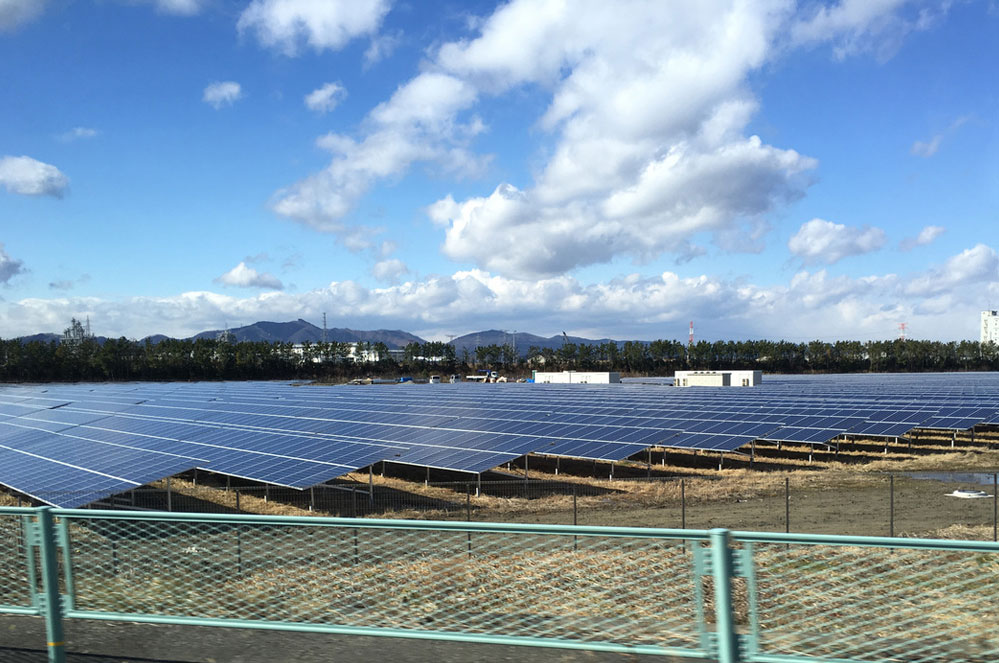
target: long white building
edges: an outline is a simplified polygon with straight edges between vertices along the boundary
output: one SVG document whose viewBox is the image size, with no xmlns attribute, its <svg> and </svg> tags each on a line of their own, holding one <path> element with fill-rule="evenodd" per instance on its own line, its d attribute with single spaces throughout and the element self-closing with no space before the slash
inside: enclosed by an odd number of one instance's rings
<svg viewBox="0 0 999 663">
<path fill-rule="evenodd" d="M 992 310 L 981 312 L 981 336 L 980 340 L 982 344 L 989 342 L 999 344 L 999 311 Z"/>
<path fill-rule="evenodd" d="M 762 381 L 762 371 L 756 370 L 721 370 L 717 371 L 708 370 L 704 371 L 675 371 L 674 386 L 679 387 L 704 386 L 740 386 L 745 387 L 759 385 Z"/>
</svg>

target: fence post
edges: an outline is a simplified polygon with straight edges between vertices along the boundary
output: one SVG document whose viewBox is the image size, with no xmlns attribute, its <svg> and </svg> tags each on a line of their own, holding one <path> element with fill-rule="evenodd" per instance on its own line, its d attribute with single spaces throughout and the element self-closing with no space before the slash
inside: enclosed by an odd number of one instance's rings
<svg viewBox="0 0 999 663">
<path fill-rule="evenodd" d="M 718 655 L 718 663 L 739 663 L 740 657 L 734 619 L 731 578 L 733 569 L 732 552 L 729 546 L 729 531 L 724 529 L 717 528 L 710 530 L 711 550 L 711 566 L 713 579 L 716 620 L 716 632 Z"/>
<path fill-rule="evenodd" d="M 62 616 L 62 606 L 58 578 L 58 558 L 53 519 L 50 507 L 41 507 L 38 511 L 38 538 L 40 546 L 44 602 L 43 607 L 46 626 L 48 661 L 52 663 L 65 663 L 65 653 Z"/>
<path fill-rule="evenodd" d="M 785 533 L 790 533 L 790 500 L 789 477 L 785 475 Z"/>
<path fill-rule="evenodd" d="M 894 538 L 894 474 L 890 474 L 890 503 L 889 505 L 890 509 L 889 536 Z"/>
<path fill-rule="evenodd" d="M 681 505 L 681 529 L 686 529 L 686 510 L 685 487 L 685 478 L 681 478 L 680 481 Z"/>
</svg>

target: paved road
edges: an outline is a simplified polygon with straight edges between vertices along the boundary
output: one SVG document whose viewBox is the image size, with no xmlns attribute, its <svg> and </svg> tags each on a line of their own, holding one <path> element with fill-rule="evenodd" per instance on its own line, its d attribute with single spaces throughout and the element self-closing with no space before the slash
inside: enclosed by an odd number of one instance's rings
<svg viewBox="0 0 999 663">
<path fill-rule="evenodd" d="M 479 661 L 500 663 L 530 661 L 534 663 L 680 663 L 676 660 L 661 657 L 532 647 L 488 645 L 379 637 L 367 637 L 222 628 L 176 626 L 72 620 L 65 621 L 68 663 L 327 663 L 344 660 L 375 661 L 382 663 L 466 663 Z M 44 624 L 39 618 L 0 616 L 0 663 L 46 663 Z"/>
</svg>

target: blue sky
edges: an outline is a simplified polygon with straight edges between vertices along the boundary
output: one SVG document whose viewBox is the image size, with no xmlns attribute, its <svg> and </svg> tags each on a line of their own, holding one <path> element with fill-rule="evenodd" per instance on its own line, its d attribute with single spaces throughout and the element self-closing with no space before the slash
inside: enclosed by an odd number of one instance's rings
<svg viewBox="0 0 999 663">
<path fill-rule="evenodd" d="M 628 338 L 684 338 L 691 319 L 699 338 L 875 339 L 896 337 L 903 321 L 911 338 L 977 339 L 979 311 L 999 307 L 999 82 L 999 8 L 992 2 L 906 2 L 902 0 L 637 2 L 527 1 L 405 3 L 388 0 L 0 0 L 0 337 L 63 329 L 71 317 L 89 317 L 96 332 L 108 336 L 187 335 L 211 328 L 299 318 L 352 328 L 402 328 L 432 339 L 487 328 Z"/>
</svg>

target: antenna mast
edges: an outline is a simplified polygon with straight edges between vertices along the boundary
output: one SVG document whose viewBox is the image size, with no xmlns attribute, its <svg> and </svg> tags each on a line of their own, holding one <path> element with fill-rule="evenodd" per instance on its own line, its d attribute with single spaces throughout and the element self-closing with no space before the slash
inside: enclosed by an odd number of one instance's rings
<svg viewBox="0 0 999 663">
<path fill-rule="evenodd" d="M 694 342 L 694 330 L 693 321 L 690 321 L 689 330 L 688 346 L 692 346 Z"/>
<path fill-rule="evenodd" d="M 322 342 L 325 344 L 327 341 L 327 316 L 326 312 L 323 312 L 323 319 Z"/>
<path fill-rule="evenodd" d="M 906 336 L 907 322 L 902 322 L 898 324 L 899 332 L 899 340 L 906 341 Z"/>
</svg>

